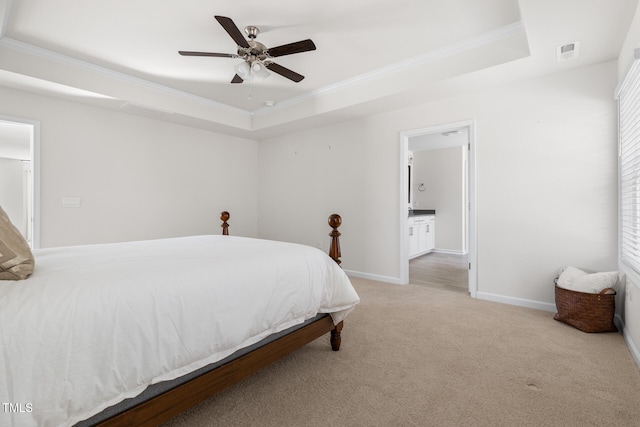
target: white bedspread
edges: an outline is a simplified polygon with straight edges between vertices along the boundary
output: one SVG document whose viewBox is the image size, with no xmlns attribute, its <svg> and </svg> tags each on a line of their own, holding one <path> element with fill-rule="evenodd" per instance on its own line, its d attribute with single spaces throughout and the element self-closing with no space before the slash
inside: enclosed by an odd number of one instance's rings
<svg viewBox="0 0 640 427">
<path fill-rule="evenodd" d="M 315 248 L 294 244 L 229 236 L 195 236 L 149 241 L 46 249 L 35 251 L 36 265 L 34 274 L 25 281 L 0 281 L 0 405 L 0 425 L 33 426 L 51 426 L 70 425 L 87 418 L 124 399 L 138 394 L 150 384 L 177 377 L 225 357 L 239 349 L 321 313 L 331 313 L 336 324 L 360 301 L 345 273 L 324 253 Z"/>
</svg>

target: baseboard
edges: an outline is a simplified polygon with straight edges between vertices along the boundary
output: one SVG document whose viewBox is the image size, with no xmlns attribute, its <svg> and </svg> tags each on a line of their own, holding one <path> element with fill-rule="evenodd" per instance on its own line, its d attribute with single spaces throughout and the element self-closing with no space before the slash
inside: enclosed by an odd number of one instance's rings
<svg viewBox="0 0 640 427">
<path fill-rule="evenodd" d="M 635 362 L 639 369 L 640 369 L 640 352 L 628 333 L 623 328 L 623 335 L 626 343 Z"/>
<path fill-rule="evenodd" d="M 640 276 L 623 262 L 619 262 L 619 271 L 623 274 L 622 289 L 621 293 L 624 295 L 624 305 L 625 311 L 633 309 L 627 305 L 630 301 L 632 295 L 640 291 Z M 640 352 L 639 343 L 634 342 L 623 317 L 616 313 L 614 320 L 620 331 L 622 331 L 625 342 L 638 368 L 640 368 Z"/>
<path fill-rule="evenodd" d="M 351 277 L 354 277 L 383 282 L 394 284 L 402 284 L 399 278 L 395 277 L 385 276 L 366 273 L 355 271 L 348 270 L 344 270 L 347 275 Z"/>
<path fill-rule="evenodd" d="M 635 362 L 640 370 L 640 351 L 637 345 L 633 341 L 630 334 L 628 332 L 624 321 L 620 315 L 616 314 L 614 320 L 614 321 L 618 328 L 622 331 L 625 342 Z"/>
<path fill-rule="evenodd" d="M 556 308 L 555 303 L 547 303 L 531 300 L 494 294 L 483 292 L 477 292 L 476 297 L 479 299 L 496 302 L 542 310 L 544 311 L 555 312 Z M 349 270 L 344 270 L 348 276 L 394 284 L 402 284 L 399 278 L 372 274 Z"/>
<path fill-rule="evenodd" d="M 464 251 L 460 250 L 442 249 L 435 248 L 432 252 L 444 254 L 461 255 L 467 255 L 468 253 Z"/>
<path fill-rule="evenodd" d="M 548 303 L 532 300 L 489 293 L 483 292 L 477 292 L 477 299 L 485 300 L 513 305 L 541 310 L 551 312 L 556 312 L 556 307 L 555 303 Z"/>
</svg>

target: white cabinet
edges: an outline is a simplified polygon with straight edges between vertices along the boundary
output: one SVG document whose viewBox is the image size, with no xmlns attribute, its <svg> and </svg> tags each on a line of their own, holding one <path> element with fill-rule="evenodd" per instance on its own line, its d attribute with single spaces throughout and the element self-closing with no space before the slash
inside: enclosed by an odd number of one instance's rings
<svg viewBox="0 0 640 427">
<path fill-rule="evenodd" d="M 409 246 L 409 258 L 411 258 L 431 252 L 435 247 L 435 215 L 420 215 L 411 217 L 408 220 Z"/>
<path fill-rule="evenodd" d="M 419 227 L 415 225 L 414 219 L 412 216 L 408 221 L 409 246 L 409 256 L 411 257 L 418 253 L 419 243 L 418 245 L 419 235 Z"/>
<path fill-rule="evenodd" d="M 435 250 L 435 217 L 431 216 L 425 225 L 424 235 L 425 237 L 424 246 L 422 247 L 423 251 L 428 252 Z"/>
</svg>

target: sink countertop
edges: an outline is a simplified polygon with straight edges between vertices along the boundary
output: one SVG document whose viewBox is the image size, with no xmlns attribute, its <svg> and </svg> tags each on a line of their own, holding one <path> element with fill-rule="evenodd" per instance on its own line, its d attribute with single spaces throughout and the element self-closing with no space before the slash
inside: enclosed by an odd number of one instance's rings
<svg viewBox="0 0 640 427">
<path fill-rule="evenodd" d="M 409 210 L 408 215 L 410 217 L 414 216 L 427 215 L 435 215 L 436 211 L 435 210 L 417 209 L 411 209 L 413 210 Z"/>
</svg>

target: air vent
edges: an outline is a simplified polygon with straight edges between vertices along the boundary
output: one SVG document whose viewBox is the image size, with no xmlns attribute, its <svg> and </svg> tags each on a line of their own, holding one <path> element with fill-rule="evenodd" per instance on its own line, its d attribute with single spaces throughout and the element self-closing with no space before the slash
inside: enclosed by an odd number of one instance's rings
<svg viewBox="0 0 640 427">
<path fill-rule="evenodd" d="M 127 102 L 120 106 L 120 109 L 129 112 L 143 114 L 148 116 L 157 117 L 164 117 L 169 116 L 175 114 L 172 112 L 158 109 L 137 104 Z"/>
<path fill-rule="evenodd" d="M 569 60 L 577 57 L 579 52 L 579 43 L 580 42 L 576 41 L 557 47 L 557 61 L 560 62 Z"/>
<path fill-rule="evenodd" d="M 442 132 L 441 135 L 446 136 L 458 135 L 462 133 L 461 132 L 460 130 L 449 130 L 451 131 Z"/>
</svg>

